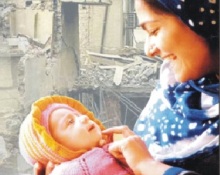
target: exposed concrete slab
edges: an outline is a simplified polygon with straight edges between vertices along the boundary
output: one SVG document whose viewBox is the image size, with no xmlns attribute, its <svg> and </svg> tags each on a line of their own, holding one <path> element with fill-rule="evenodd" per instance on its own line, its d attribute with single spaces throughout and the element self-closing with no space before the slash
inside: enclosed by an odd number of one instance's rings
<svg viewBox="0 0 220 175">
<path fill-rule="evenodd" d="M 43 11 L 37 11 L 35 21 L 35 34 L 34 38 L 38 40 L 41 43 L 45 44 L 52 35 L 53 33 L 53 28 L 54 16 L 54 12 L 50 12 L 50 11 L 45 10 Z"/>
<path fill-rule="evenodd" d="M 113 82 L 116 83 L 114 84 L 118 86 L 118 84 L 119 86 L 122 80 L 123 72 L 123 67 L 117 66 L 115 72 L 113 79 Z"/>
<path fill-rule="evenodd" d="M 11 58 L 9 57 L 2 57 L 0 60 L 0 76 L 1 74 L 0 79 L 0 87 L 3 88 L 8 88 L 13 86 L 12 76 L 11 63 Z"/>
<path fill-rule="evenodd" d="M 25 84 L 25 88 L 24 99 L 26 102 L 27 103 L 25 107 L 26 107 L 41 96 L 42 92 L 42 91 L 46 90 L 43 88 L 46 88 L 45 77 L 45 72 L 46 58 L 42 56 L 37 57 L 35 56 L 31 56 L 26 59 L 24 65 L 25 63 L 25 78 L 24 76 Z"/>
<path fill-rule="evenodd" d="M 11 23 L 10 25 L 11 31 L 11 35 L 13 36 L 17 36 L 19 34 L 23 34 L 29 37 L 34 38 L 35 28 L 35 18 L 37 11 L 34 11 L 30 9 L 17 9 L 16 11 L 11 13 L 10 19 Z"/>
<path fill-rule="evenodd" d="M 45 44 L 52 35 L 53 31 L 53 24 L 54 12 L 49 11 L 47 10 L 41 11 L 41 10 L 21 9 L 17 9 L 16 11 L 11 13 L 10 18 L 10 25 L 11 31 L 10 31 L 12 36 L 16 36 L 19 34 L 21 34 L 31 38 L 41 43 Z"/>
<path fill-rule="evenodd" d="M 0 112 L 5 113 L 10 113 L 15 112 L 19 110 L 20 110 L 20 103 L 18 99 L 19 99 L 19 95 L 17 89 L 6 89 L 8 90 L 3 89 L 5 90 L 0 90 L 0 103 L 1 109 L 0 107 Z M 0 122 L 2 122 L 1 120 Z"/>
<path fill-rule="evenodd" d="M 6 148 L 6 144 L 3 137 L 1 135 L 0 138 L 0 161 L 1 163 L 4 159 L 6 154 L 7 155 L 8 154 Z"/>
<path fill-rule="evenodd" d="M 7 38 L 8 44 L 10 46 L 18 46 L 19 39 L 17 38 Z"/>
</svg>

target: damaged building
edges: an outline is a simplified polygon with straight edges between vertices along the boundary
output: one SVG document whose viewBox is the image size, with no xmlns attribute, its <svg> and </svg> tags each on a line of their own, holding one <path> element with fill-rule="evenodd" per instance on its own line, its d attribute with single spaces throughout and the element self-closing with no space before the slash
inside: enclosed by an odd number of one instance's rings
<svg viewBox="0 0 220 175">
<path fill-rule="evenodd" d="M 30 110 L 31 103 L 43 96 L 57 94 L 70 96 L 79 100 L 83 103 L 108 127 L 118 125 L 125 124 L 132 128 L 141 111 L 146 104 L 148 100 L 150 93 L 155 86 L 158 79 L 158 73 L 161 62 L 160 58 L 149 58 L 145 56 L 143 51 L 145 35 L 138 25 L 134 9 L 134 0 L 27 0 L 0 0 L 0 66 L 0 102 L 1 106 L 0 115 L 0 174 L 17 175 L 27 175 L 32 173 L 32 167 L 28 166 L 18 152 L 18 135 L 20 124 Z"/>
</svg>

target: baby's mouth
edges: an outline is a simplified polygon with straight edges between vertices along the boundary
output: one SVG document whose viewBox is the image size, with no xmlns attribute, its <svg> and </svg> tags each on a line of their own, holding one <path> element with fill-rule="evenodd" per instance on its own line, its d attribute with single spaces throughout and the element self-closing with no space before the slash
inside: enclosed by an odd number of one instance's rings
<svg viewBox="0 0 220 175">
<path fill-rule="evenodd" d="M 94 129 L 95 125 L 94 124 L 90 124 L 88 128 L 88 131 L 90 131 Z"/>
</svg>

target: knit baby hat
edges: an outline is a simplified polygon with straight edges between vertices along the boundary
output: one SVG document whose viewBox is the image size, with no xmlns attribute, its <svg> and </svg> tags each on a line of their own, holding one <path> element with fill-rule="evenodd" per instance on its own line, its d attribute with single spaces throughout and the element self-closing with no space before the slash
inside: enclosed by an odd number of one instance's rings
<svg viewBox="0 0 220 175">
<path fill-rule="evenodd" d="M 95 118 L 93 113 L 86 108 L 83 104 L 76 100 L 72 98 L 64 96 L 55 95 L 53 96 L 49 96 L 43 97 L 38 100 L 32 104 L 31 111 L 24 120 L 20 127 L 19 138 L 19 147 L 21 155 L 23 156 L 27 163 L 33 166 L 36 162 L 42 163 L 40 164 L 46 165 L 49 160 L 56 164 L 73 159 L 79 156 L 89 150 L 83 150 L 73 151 L 63 146 L 54 140 L 52 136 L 50 135 L 48 125 L 48 120 L 50 113 L 56 109 L 64 107 L 69 109 L 76 110 L 82 114 L 87 116 L 96 123 L 100 126 L 101 130 L 105 129 L 104 125 L 97 119 Z"/>
<path fill-rule="evenodd" d="M 78 113 L 78 111 L 66 104 L 57 103 L 53 103 L 49 105 L 48 105 L 46 109 L 43 112 L 42 110 L 41 117 L 41 125 L 44 126 L 48 134 L 49 132 L 50 136 L 51 134 L 49 127 L 49 117 L 52 113 L 54 111 L 57 109 L 58 109 L 62 108 L 67 109 L 76 113 Z"/>
</svg>

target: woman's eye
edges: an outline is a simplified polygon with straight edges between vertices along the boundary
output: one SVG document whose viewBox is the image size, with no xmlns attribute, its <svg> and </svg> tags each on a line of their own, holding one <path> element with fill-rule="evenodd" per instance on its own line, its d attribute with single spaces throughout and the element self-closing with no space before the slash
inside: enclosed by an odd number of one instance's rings
<svg viewBox="0 0 220 175">
<path fill-rule="evenodd" d="M 157 34 L 158 30 L 159 29 L 156 29 L 149 32 L 149 34 L 150 36 L 155 35 Z"/>
</svg>

